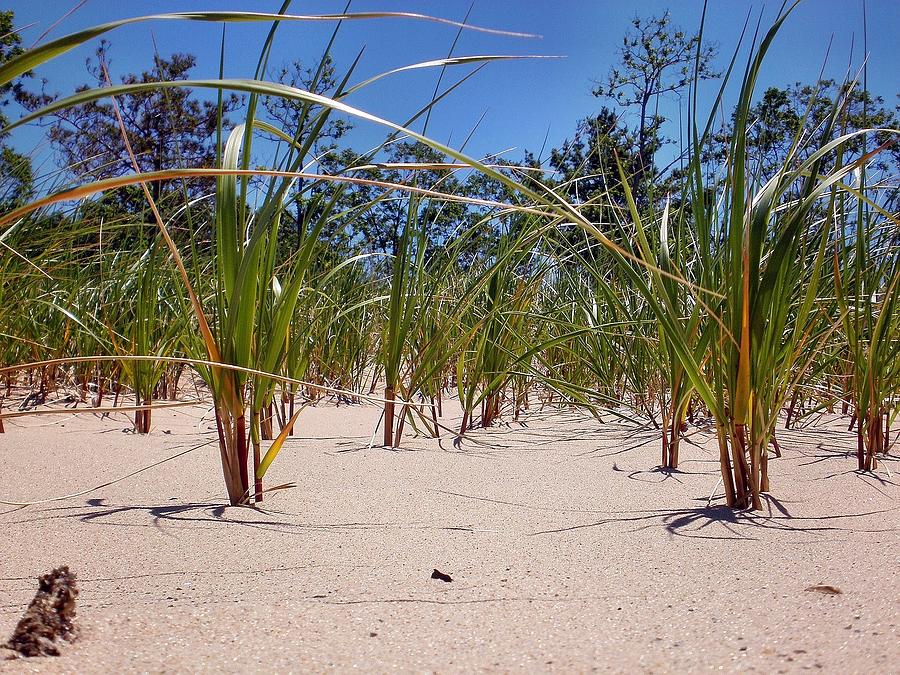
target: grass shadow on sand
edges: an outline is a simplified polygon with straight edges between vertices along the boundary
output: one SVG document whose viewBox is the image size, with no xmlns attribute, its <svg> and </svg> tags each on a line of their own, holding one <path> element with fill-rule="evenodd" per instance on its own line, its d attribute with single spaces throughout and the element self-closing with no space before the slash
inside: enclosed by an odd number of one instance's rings
<svg viewBox="0 0 900 675">
<path fill-rule="evenodd" d="M 83 523 L 114 527 L 150 527 L 162 530 L 170 527 L 180 529 L 198 528 L 203 529 L 232 526 L 298 534 L 310 531 L 343 531 L 417 529 L 456 531 L 463 530 L 471 531 L 471 527 L 450 525 L 444 526 L 423 522 L 351 522 L 323 523 L 297 522 L 298 514 L 247 506 L 234 507 L 218 502 L 194 502 L 153 505 L 109 505 L 102 499 L 92 499 L 82 504 L 48 509 L 14 521 L 2 521 L 8 524 L 22 524 L 54 519 L 74 519 Z"/>
<path fill-rule="evenodd" d="M 662 526 L 671 536 L 725 540 L 733 539 L 760 540 L 759 532 L 770 530 L 801 534 L 836 532 L 869 533 L 900 532 L 900 528 L 869 528 L 852 526 L 859 519 L 895 511 L 900 507 L 859 513 L 812 516 L 793 516 L 783 503 L 770 495 L 763 495 L 768 507 L 766 511 L 757 512 L 736 510 L 724 505 L 706 505 L 694 508 L 629 511 L 611 514 L 607 517 L 591 522 L 533 532 L 531 536 L 558 534 L 622 524 L 634 524 L 633 530 L 641 530 Z"/>
</svg>

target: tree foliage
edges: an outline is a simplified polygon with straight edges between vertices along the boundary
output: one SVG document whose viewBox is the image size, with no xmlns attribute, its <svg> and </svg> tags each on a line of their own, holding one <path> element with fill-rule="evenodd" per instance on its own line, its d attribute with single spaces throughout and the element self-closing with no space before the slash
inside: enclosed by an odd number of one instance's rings
<svg viewBox="0 0 900 675">
<path fill-rule="evenodd" d="M 751 109 L 751 123 L 747 136 L 747 146 L 752 170 L 757 180 L 763 182 L 773 177 L 783 165 L 794 143 L 798 143 L 797 158 L 806 158 L 819 143 L 827 128 L 823 123 L 834 108 L 839 105 L 838 125 L 830 131 L 831 138 L 865 129 L 896 128 L 900 123 L 896 112 L 887 107 L 883 98 L 859 88 L 828 79 L 811 84 L 797 82 L 784 88 L 770 87 Z M 733 118 L 716 133 L 703 158 L 712 171 L 724 161 L 732 139 L 734 122 Z M 843 159 L 858 158 L 881 143 L 893 142 L 888 133 L 877 133 L 872 135 L 861 135 L 851 139 L 842 147 Z M 880 153 L 869 165 L 868 171 L 895 175 L 900 168 L 900 150 L 894 145 L 888 151 Z M 828 162 L 836 161 L 836 153 L 828 155 Z"/>
<path fill-rule="evenodd" d="M 119 97 L 117 101 L 127 134 L 141 171 L 146 172 L 177 168 L 214 166 L 216 154 L 217 106 L 214 102 L 192 98 L 190 88 L 167 89 L 138 91 Z M 64 165 L 73 175 L 95 180 L 123 175 L 134 171 L 120 131 L 113 103 L 109 101 L 97 101 L 55 112 L 48 137 Z M 152 69 L 122 76 L 122 84 L 186 80 L 197 61 L 192 54 L 176 53 L 167 58 L 155 55 Z M 87 67 L 94 83 L 78 87 L 77 92 L 106 83 L 110 44 L 104 41 L 96 51 L 96 61 L 88 60 Z M 158 201 L 171 194 L 195 196 L 209 185 L 201 181 L 187 183 L 155 182 L 152 186 L 153 196 Z M 140 195 L 137 202 L 128 201 L 120 205 L 130 212 L 138 212 L 145 206 Z M 238 99 L 234 95 L 226 100 L 226 111 L 234 108 Z"/>
<path fill-rule="evenodd" d="M 550 165 L 557 173 L 557 178 L 564 190 L 576 203 L 584 205 L 584 213 L 594 222 L 600 223 L 608 219 L 605 209 L 612 204 L 625 207 L 624 192 L 617 169 L 617 160 L 622 163 L 627 175 L 633 175 L 640 158 L 633 152 L 634 139 L 617 114 L 606 106 L 597 114 L 579 121 L 572 139 L 566 139 L 559 148 L 551 150 Z"/>
<path fill-rule="evenodd" d="M 669 94 L 677 94 L 695 79 L 704 80 L 720 76 L 711 65 L 718 51 L 716 45 L 706 44 L 701 46 L 696 70 L 694 65 L 700 38 L 697 34 L 690 36 L 673 25 L 668 11 L 661 16 L 632 19 L 632 30 L 625 34 L 619 53 L 619 64 L 611 68 L 606 78 L 598 83 L 593 92 L 594 96 L 612 99 L 623 109 L 636 108 L 637 124 L 633 139 L 635 162 L 631 188 L 640 202 L 646 202 L 648 187 L 655 177 L 654 155 L 665 141 L 660 132 L 666 119 L 658 113 L 659 97 Z"/>
<path fill-rule="evenodd" d="M 17 152 L 6 143 L 6 139 L 0 134 L 0 210 L 8 210 L 26 202 L 33 192 L 34 180 L 30 158 Z M 4 63 L 22 52 L 21 37 L 14 27 L 14 13 L 10 11 L 0 11 L 0 64 Z M 0 130 L 8 124 L 8 119 L 3 110 L 14 100 L 18 100 L 24 90 L 20 79 L 0 86 Z"/>
</svg>

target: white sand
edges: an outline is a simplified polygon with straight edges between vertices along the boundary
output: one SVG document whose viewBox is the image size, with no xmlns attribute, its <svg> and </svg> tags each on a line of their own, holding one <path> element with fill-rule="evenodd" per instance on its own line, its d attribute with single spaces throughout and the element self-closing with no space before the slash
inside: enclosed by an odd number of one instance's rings
<svg viewBox="0 0 900 675">
<path fill-rule="evenodd" d="M 854 473 L 855 437 L 836 424 L 778 434 L 786 457 L 770 462 L 774 496 L 763 513 L 733 513 L 717 500 L 706 506 L 719 477 L 716 455 L 707 435 L 693 437 L 705 447 L 683 446 L 681 473 L 667 475 L 654 470 L 660 450 L 656 431 L 599 423 L 571 411 L 532 412 L 526 424 L 479 431 L 461 446 L 406 435 L 404 452 L 366 447 L 379 412 L 370 406 L 322 406 L 303 412 L 297 439 L 290 440 L 267 476 L 267 486 L 293 481 L 298 488 L 268 496 L 261 510 L 226 508 L 218 452 L 200 409 L 155 412 L 155 431 L 144 439 L 125 433 L 126 418 L 27 418 L 10 421 L 0 443 L 4 464 L 0 500 L 30 500 L 76 492 L 206 441 L 210 444 L 121 483 L 66 501 L 20 509 L 0 506 L 0 640 L 9 635 L 35 590 L 37 575 L 65 563 L 79 574 L 82 638 L 58 658 L 0 661 L 3 672 L 182 672 L 437 671 L 790 672 L 812 669 L 845 673 L 895 673 L 900 663 L 900 593 L 897 582 L 900 505 L 896 457 L 874 475 Z M 830 595 L 804 590 L 819 583 L 837 586 L 843 594 Z M 452 584 L 429 579 L 433 567 L 454 576 Z"/>
</svg>

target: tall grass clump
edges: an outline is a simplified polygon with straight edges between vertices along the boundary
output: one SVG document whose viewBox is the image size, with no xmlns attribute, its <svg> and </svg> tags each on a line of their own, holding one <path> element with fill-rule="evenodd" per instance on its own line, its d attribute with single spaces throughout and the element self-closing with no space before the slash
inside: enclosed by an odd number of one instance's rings
<svg viewBox="0 0 900 675">
<path fill-rule="evenodd" d="M 142 91 L 185 86 L 219 91 L 219 137 L 217 166 L 140 173 L 133 158 L 135 174 L 127 178 L 99 181 L 44 198 L 5 215 L 3 223 L 11 223 L 43 205 L 86 196 L 132 183 L 141 185 L 170 256 L 185 287 L 196 332 L 186 335 L 184 343 L 209 387 L 214 402 L 223 472 L 230 503 L 262 498 L 262 476 L 284 439 L 283 433 L 261 457 L 261 411 L 272 404 L 277 376 L 290 349 L 290 328 L 321 231 L 333 214 L 340 188 L 303 223 L 298 250 L 282 265 L 276 257 L 278 234 L 289 196 L 298 178 L 304 178 L 307 191 L 319 186 L 318 180 L 341 181 L 343 177 L 307 173 L 316 164 L 310 153 L 321 130 L 334 110 L 385 125 L 395 133 L 407 132 L 403 126 L 386 122 L 341 102 L 352 89 L 348 88 L 352 67 L 329 96 L 314 92 L 330 55 L 326 49 L 309 91 L 263 80 L 268 57 L 278 26 L 287 21 L 322 20 L 337 21 L 388 18 L 433 21 L 482 30 L 442 19 L 407 13 L 339 14 L 315 17 L 286 14 L 290 2 L 285 2 L 278 14 L 239 12 L 206 12 L 158 15 L 113 22 L 75 33 L 24 52 L 0 68 L 0 82 L 5 83 L 76 46 L 127 23 L 149 20 L 236 21 L 272 21 L 272 27 L 262 48 L 254 80 L 217 80 L 135 83 L 84 90 L 50 104 L 15 123 L 10 128 L 55 111 L 100 99 Z M 211 301 L 206 302 L 191 276 L 147 186 L 157 180 L 210 177 L 216 178 L 213 259 L 214 280 Z M 302 105 L 295 129 L 278 130 L 256 119 L 256 110 L 261 96 L 281 97 Z M 290 148 L 280 164 L 267 169 L 251 169 L 251 152 L 255 129 L 279 136 Z M 393 388 L 409 316 L 396 309 L 388 322 L 394 346 L 387 351 L 384 365 L 388 394 Z M 224 126 L 222 91 L 237 90 L 250 95 L 244 121 L 228 131 Z M 129 366 L 128 373 L 142 404 L 160 371 L 153 366 Z M 150 348 L 146 315 L 133 316 L 129 349 L 138 353 Z M 478 56 L 444 59 L 408 67 L 413 68 L 475 63 L 507 57 Z M 267 176 L 261 202 L 252 211 L 247 202 L 253 175 Z M 408 259 L 399 255 L 397 282 L 392 285 L 392 307 L 404 294 L 402 279 Z M 152 312 L 152 298 L 140 297 L 135 311 Z M 142 431 L 149 427 L 149 413 L 136 419 L 136 428 Z M 408 132 L 419 140 L 444 149 L 426 137 Z M 393 423 L 385 419 L 386 442 Z M 391 190 L 406 190 L 406 185 L 383 186 Z M 129 131 L 119 120 L 126 145 Z M 249 473 L 251 447 L 254 486 Z M 414 227 L 408 227 L 407 239 L 412 241 Z M 284 426 L 292 428 L 293 418 Z"/>
<path fill-rule="evenodd" d="M 0 85 L 125 23 L 149 20 L 271 22 L 253 78 L 208 79 L 120 84 L 78 91 L 16 121 L 10 129 L 64 108 L 145 91 L 190 87 L 219 96 L 215 166 L 166 168 L 127 175 L 63 188 L 0 215 L 0 240 L 19 254 L 0 256 L 0 328 L 14 339 L 0 341 L 5 393 L 15 384 L 14 367 L 25 364 L 39 399 L 45 399 L 58 379 L 71 379 L 99 403 L 107 390 L 134 395 L 135 431 L 147 433 L 156 400 L 174 395 L 184 363 L 190 361 L 212 398 L 224 482 L 230 504 L 262 500 L 264 476 L 295 427 L 305 404 L 329 393 L 353 403 L 369 398 L 383 406 L 383 444 L 397 447 L 407 427 L 438 437 L 443 429 L 442 398 L 455 390 L 462 412 L 459 437 L 529 408 L 529 397 L 583 407 L 601 421 L 610 416 L 654 426 L 660 431 L 662 469 L 677 469 L 686 430 L 697 409 L 712 417 L 725 501 L 730 507 L 759 509 L 770 486 L 769 457 L 780 452 L 775 431 L 785 405 L 792 424 L 810 391 L 824 408 L 841 399 L 854 414 L 860 470 L 872 470 L 887 448 L 900 394 L 900 244 L 888 184 L 872 181 L 866 171 L 895 129 L 845 131 L 852 82 L 813 125 L 813 101 L 775 171 L 761 172 L 753 155 L 754 97 L 765 57 L 796 4 L 784 7 L 769 30 L 756 37 L 740 76 L 737 103 L 722 159 L 710 170 L 715 120 L 739 68 L 737 50 L 706 118 L 698 110 L 702 47 L 697 44 L 683 176 L 669 194 L 634 197 L 627 161 L 609 159 L 602 183 L 622 187 L 579 204 L 567 198 L 583 175 L 566 184 L 474 159 L 411 128 L 469 75 L 434 93 L 401 125 L 351 106 L 352 94 L 384 77 L 414 69 L 481 64 L 510 56 L 452 56 L 399 68 L 352 85 L 358 58 L 338 77 L 332 77 L 330 54 L 342 22 L 393 18 L 477 28 L 427 16 L 396 13 L 290 15 L 286 1 L 279 13 L 201 12 L 140 17 L 98 26 L 33 48 L 0 66 Z M 69 231 L 37 216 L 68 202 L 119 189 L 144 190 L 148 214 L 124 245 L 59 246 L 65 240 L 95 240 L 91 219 L 68 219 Z M 273 43 L 284 23 L 330 20 L 337 26 L 305 89 L 264 80 Z M 340 167 L 322 161 L 316 142 L 331 121 L 340 116 L 382 126 L 386 143 Z M 389 202 L 398 214 L 394 248 L 377 256 L 364 248 L 337 260 L 328 234 L 368 216 Z M 172 180 L 206 182 L 212 207 L 204 211 L 188 200 L 165 219 L 149 185 Z M 432 236 L 443 210 L 456 202 L 480 211 L 437 247 Z M 497 186 L 498 202 L 445 189 L 454 173 L 476 174 Z M 428 147 L 432 162 L 381 163 L 389 144 L 407 140 Z M 292 111 L 282 128 L 265 121 L 258 110 L 263 97 L 284 100 Z M 247 100 L 239 122 L 226 121 L 225 92 L 242 92 Z M 260 138 L 274 139 L 278 150 L 259 167 Z M 357 186 L 372 190 L 361 202 L 342 199 Z M 26 281 L 21 302 L 9 303 L 12 284 Z M 474 255 L 474 242 L 485 229 L 495 235 Z M 882 144 L 857 152 L 859 139 L 872 137 Z M 132 130 L 120 123 L 125 142 Z"/>
<path fill-rule="evenodd" d="M 779 29 L 795 5 L 782 12 L 752 54 L 745 68 L 721 185 L 708 185 L 701 167 L 701 151 L 709 136 L 710 124 L 702 135 L 695 125 L 686 199 L 696 239 L 695 285 L 691 285 L 692 303 L 704 307 L 703 327 L 697 324 L 693 308 L 684 321 L 685 310 L 671 282 L 673 276 L 681 288 L 687 280 L 673 266 L 664 234 L 655 243 L 648 237 L 643 218 L 629 194 L 629 205 L 642 258 L 654 267 L 650 275 L 652 286 L 638 282 L 660 321 L 662 339 L 679 359 L 675 371 L 683 368 L 695 391 L 715 417 L 726 501 L 732 506 L 761 508 L 760 493 L 769 491 L 768 448 L 774 439 L 776 424 L 787 394 L 814 361 L 818 351 L 838 325 L 829 318 L 828 306 L 817 295 L 825 269 L 833 222 L 830 197 L 836 190 L 847 198 L 856 198 L 843 181 L 868 162 L 877 150 L 843 164 L 839 150 L 858 134 L 834 135 L 845 99 L 837 101 L 813 138 L 803 138 L 799 131 L 775 175 L 762 181 L 750 169 L 748 142 L 751 126 L 751 100 L 763 60 Z M 707 345 L 699 352 L 693 348 L 699 337 Z M 667 230 L 667 213 L 663 212 L 660 229 Z"/>
</svg>

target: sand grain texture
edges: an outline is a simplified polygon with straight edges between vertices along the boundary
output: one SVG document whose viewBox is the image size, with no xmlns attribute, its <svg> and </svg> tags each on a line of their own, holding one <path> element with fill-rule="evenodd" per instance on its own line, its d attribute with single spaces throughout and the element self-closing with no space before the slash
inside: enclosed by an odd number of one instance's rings
<svg viewBox="0 0 900 675">
<path fill-rule="evenodd" d="M 0 444 L 6 463 L 1 498 L 22 501 L 75 492 L 194 446 L 203 445 L 185 456 L 83 497 L 20 509 L 1 506 L 0 639 L 7 638 L 33 595 L 36 574 L 65 563 L 79 575 L 81 639 L 57 658 L 0 661 L 2 672 L 197 672 L 422 671 L 787 672 L 889 673 L 900 663 L 900 594 L 897 587 L 900 491 L 893 458 L 875 476 L 854 473 L 854 437 L 835 424 L 778 434 L 786 457 L 770 463 L 774 495 L 760 514 L 734 513 L 717 500 L 706 506 L 719 476 L 714 446 L 704 434 L 693 437 L 703 447 L 683 446 L 681 471 L 668 474 L 657 471 L 659 442 L 655 431 L 611 423 L 603 426 L 572 411 L 535 412 L 522 424 L 480 431 L 461 445 L 407 436 L 403 452 L 366 447 L 379 412 L 370 406 L 320 406 L 304 412 L 297 430 L 270 471 L 266 485 L 296 481 L 298 488 L 268 496 L 261 510 L 226 507 L 214 436 L 200 410 L 157 411 L 149 438 L 125 433 L 126 418 L 26 418 L 9 422 Z M 452 584 L 430 578 L 434 568 L 452 576 Z M 842 593 L 807 592 L 813 586 L 833 586 Z"/>
</svg>

